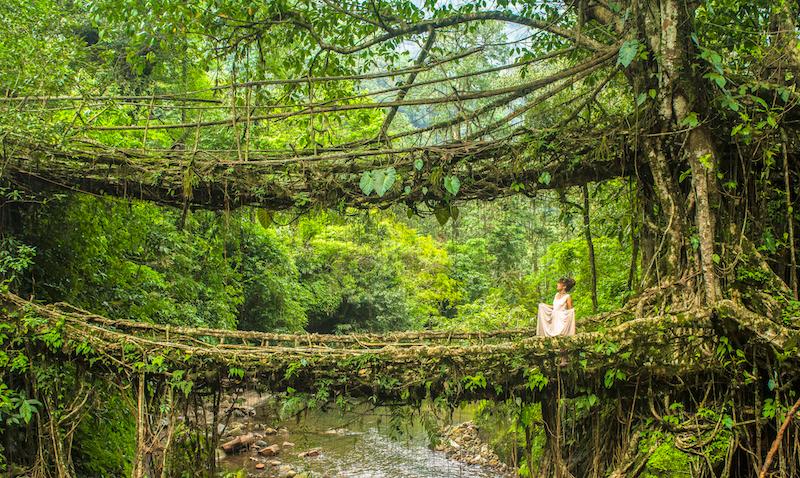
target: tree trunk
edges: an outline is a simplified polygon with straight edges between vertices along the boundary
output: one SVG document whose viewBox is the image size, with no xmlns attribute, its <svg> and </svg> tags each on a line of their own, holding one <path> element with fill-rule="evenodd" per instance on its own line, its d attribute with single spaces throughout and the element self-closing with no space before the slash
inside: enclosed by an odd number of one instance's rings
<svg viewBox="0 0 800 478">
<path fill-rule="evenodd" d="M 630 264 L 628 277 L 627 282 L 627 291 L 634 291 L 634 282 L 637 272 L 637 268 L 639 252 L 639 247 L 640 241 L 638 236 L 633 230 L 631 234 L 632 247 L 631 260 Z"/>
<path fill-rule="evenodd" d="M 668 276 L 677 276 L 683 263 L 681 258 L 684 244 L 684 235 L 685 227 L 684 220 L 686 216 L 683 205 L 683 201 L 680 197 L 672 176 L 666 156 L 662 150 L 663 140 L 656 138 L 648 138 L 644 142 L 651 171 L 653 175 L 655 189 L 661 208 L 661 214 L 666 222 L 664 226 L 667 236 L 666 249 L 663 253 L 664 274 Z M 661 253 L 661 247 L 657 247 L 656 254 Z"/>
<path fill-rule="evenodd" d="M 788 248 L 790 256 L 790 264 L 789 279 L 794 299 L 798 301 L 798 289 L 797 260 L 795 247 L 794 226 L 793 224 L 794 220 L 793 205 L 791 195 L 791 185 L 789 169 L 787 147 L 788 139 L 785 130 L 781 130 L 782 141 L 784 177 L 786 201 L 787 227 L 788 231 Z"/>
<path fill-rule="evenodd" d="M 695 219 L 699 235 L 701 265 L 706 303 L 713 304 L 722 297 L 719 291 L 719 283 L 715 269 L 715 263 L 719 261 L 719 257 L 715 251 L 715 215 L 712 211 L 711 199 L 714 195 L 716 176 L 716 155 L 711 139 L 710 131 L 703 125 L 691 131 L 687 142 L 687 152 L 692 174 L 692 181 L 695 197 Z"/>
<path fill-rule="evenodd" d="M 597 312 L 598 308 L 597 289 L 597 277 L 595 253 L 591 231 L 590 222 L 590 209 L 588 185 L 584 184 L 582 187 L 583 197 L 583 214 L 584 232 L 587 244 L 591 275 L 591 292 L 593 312 Z"/>
<path fill-rule="evenodd" d="M 651 78 L 657 78 L 657 101 L 653 107 L 657 120 L 650 128 L 651 133 L 643 141 L 657 196 L 666 220 L 667 245 L 664 253 L 666 274 L 673 280 L 687 279 L 697 267 L 693 258 L 695 254 L 687 247 L 691 225 L 697 229 L 699 249 L 699 268 L 703 281 L 702 297 L 710 304 L 721 298 L 715 265 L 720 259 L 715 250 L 716 230 L 715 222 L 717 154 L 709 128 L 702 124 L 702 114 L 705 110 L 697 85 L 702 85 L 702 80 L 697 79 L 689 62 L 691 44 L 690 35 L 692 19 L 685 3 L 678 0 L 652 0 L 647 8 L 643 9 L 645 34 L 654 60 L 632 81 L 638 84 L 652 84 Z M 675 177 L 674 170 L 682 166 L 684 158 L 688 163 L 692 180 L 693 217 L 688 215 L 687 198 Z M 681 141 L 682 130 L 686 130 L 685 140 Z"/>
</svg>

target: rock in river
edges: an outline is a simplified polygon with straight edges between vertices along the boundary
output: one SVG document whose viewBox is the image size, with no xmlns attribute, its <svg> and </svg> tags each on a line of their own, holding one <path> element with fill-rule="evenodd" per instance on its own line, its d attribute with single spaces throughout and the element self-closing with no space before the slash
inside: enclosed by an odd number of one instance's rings
<svg viewBox="0 0 800 478">
<path fill-rule="evenodd" d="M 269 457 L 278 455 L 280 453 L 281 449 L 280 445 L 276 444 L 259 449 L 258 452 L 260 455 Z"/>
</svg>

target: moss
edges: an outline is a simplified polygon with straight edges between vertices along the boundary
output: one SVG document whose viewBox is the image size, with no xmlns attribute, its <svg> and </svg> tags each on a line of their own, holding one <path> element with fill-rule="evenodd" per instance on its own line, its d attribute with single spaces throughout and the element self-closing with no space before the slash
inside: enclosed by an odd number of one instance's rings
<svg viewBox="0 0 800 478">
<path fill-rule="evenodd" d="M 658 478 L 687 477 L 691 476 L 690 466 L 694 459 L 676 448 L 671 439 L 658 446 L 650 457 L 642 474 L 642 478 Z"/>
<path fill-rule="evenodd" d="M 731 441 L 732 433 L 728 430 L 721 430 L 714 438 L 703 450 L 710 462 L 715 467 L 722 464 L 727 457 Z"/>
</svg>

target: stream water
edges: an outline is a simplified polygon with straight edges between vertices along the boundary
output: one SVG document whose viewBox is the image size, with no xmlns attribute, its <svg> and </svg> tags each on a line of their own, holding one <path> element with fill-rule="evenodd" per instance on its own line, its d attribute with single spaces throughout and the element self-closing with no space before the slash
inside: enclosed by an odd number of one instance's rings
<svg viewBox="0 0 800 478">
<path fill-rule="evenodd" d="M 293 465 L 298 472 L 309 472 L 313 477 L 384 478 L 494 478 L 499 476 L 498 472 L 487 467 L 466 464 L 447 458 L 444 453 L 430 450 L 424 428 L 415 420 L 410 421 L 406 419 L 398 431 L 398 420 L 391 420 L 391 410 L 386 408 L 366 409 L 345 413 L 313 411 L 297 420 L 280 421 L 265 408 L 258 408 L 256 416 L 248 418 L 246 423 L 250 427 L 260 428 L 259 424 L 269 427 L 286 429 L 275 435 L 264 437 L 268 444 L 288 442 L 295 443 L 294 447 L 284 449 L 275 459 L 284 464 Z M 249 476 L 264 477 L 276 476 L 275 467 L 268 466 L 263 470 L 255 470 L 256 462 L 250 459 L 251 454 L 247 452 L 226 457 L 221 464 L 226 470 L 245 469 Z M 454 423 L 471 419 L 471 413 L 461 410 L 454 414 Z M 299 457 L 299 453 L 315 448 L 321 449 L 320 455 L 313 457 Z"/>
</svg>

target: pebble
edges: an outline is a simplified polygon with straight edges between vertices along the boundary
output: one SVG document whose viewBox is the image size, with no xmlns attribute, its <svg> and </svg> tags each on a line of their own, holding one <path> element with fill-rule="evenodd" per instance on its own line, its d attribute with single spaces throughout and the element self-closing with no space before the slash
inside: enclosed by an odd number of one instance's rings
<svg viewBox="0 0 800 478">
<path fill-rule="evenodd" d="M 273 435 L 277 433 L 277 430 L 273 429 L 275 428 L 268 427 L 264 429 L 264 434 L 267 435 Z"/>
<path fill-rule="evenodd" d="M 269 445 L 266 441 L 262 440 L 259 440 L 255 442 L 255 446 L 260 449 L 268 446 Z"/>
<path fill-rule="evenodd" d="M 284 441 L 282 445 L 283 448 L 294 447 L 295 445 L 294 443 L 286 441 Z"/>
<path fill-rule="evenodd" d="M 255 468 L 260 470 L 265 468 L 265 464 L 263 463 L 257 463 L 255 466 Z"/>
<path fill-rule="evenodd" d="M 278 470 L 278 478 L 291 478 L 296 477 L 297 473 L 294 468 L 290 465 L 281 465 Z"/>
</svg>

